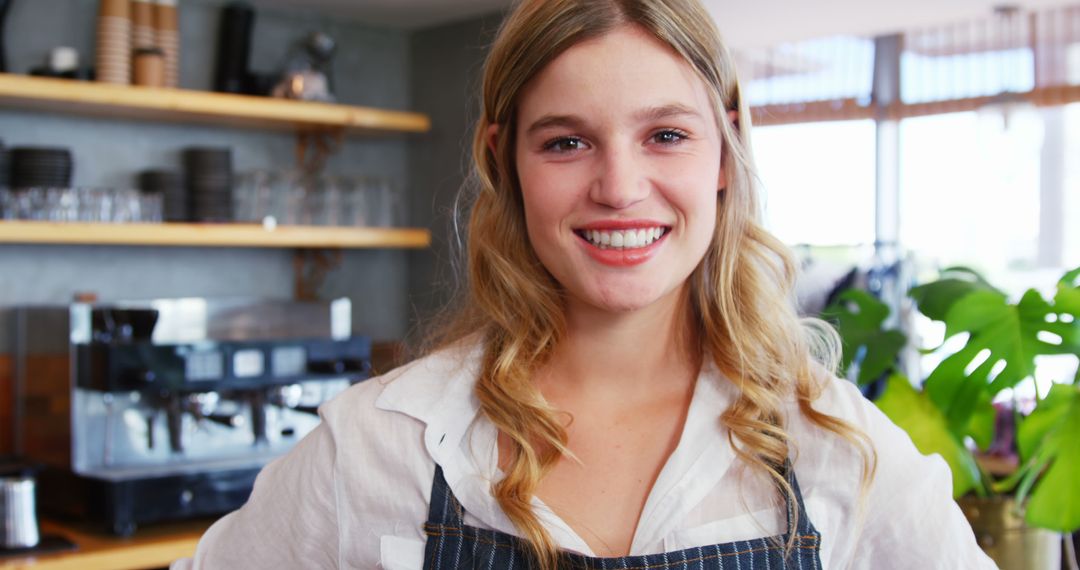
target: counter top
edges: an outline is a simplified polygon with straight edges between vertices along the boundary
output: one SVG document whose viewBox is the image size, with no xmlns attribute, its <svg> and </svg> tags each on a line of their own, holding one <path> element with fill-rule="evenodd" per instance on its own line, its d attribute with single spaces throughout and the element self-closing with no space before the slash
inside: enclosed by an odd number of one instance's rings
<svg viewBox="0 0 1080 570">
<path fill-rule="evenodd" d="M 192 555 L 200 537 L 214 521 L 212 518 L 184 522 L 149 525 L 138 530 L 132 537 L 122 538 L 108 535 L 92 526 L 73 523 L 60 523 L 44 520 L 40 524 L 41 535 L 57 534 L 64 536 L 77 544 L 78 549 L 61 553 L 37 554 L 18 557 L 0 557 L 0 570 L 30 568 L 37 570 L 129 570 L 166 567 L 175 559 Z"/>
</svg>

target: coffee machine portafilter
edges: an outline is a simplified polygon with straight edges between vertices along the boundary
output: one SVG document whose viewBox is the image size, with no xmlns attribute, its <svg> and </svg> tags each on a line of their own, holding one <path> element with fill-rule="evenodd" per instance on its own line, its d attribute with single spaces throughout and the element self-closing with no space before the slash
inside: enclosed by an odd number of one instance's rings
<svg viewBox="0 0 1080 570">
<path fill-rule="evenodd" d="M 370 339 L 351 334 L 351 304 L 348 299 L 308 303 L 242 299 L 218 300 L 191 298 L 102 304 L 88 303 L 15 309 L 16 451 L 47 466 L 39 478 L 39 505 L 45 513 L 99 520 L 114 534 L 130 535 L 139 524 L 224 513 L 241 506 L 248 498 L 257 472 L 268 462 L 286 452 L 318 424 L 318 406 L 368 375 L 370 368 Z"/>
</svg>

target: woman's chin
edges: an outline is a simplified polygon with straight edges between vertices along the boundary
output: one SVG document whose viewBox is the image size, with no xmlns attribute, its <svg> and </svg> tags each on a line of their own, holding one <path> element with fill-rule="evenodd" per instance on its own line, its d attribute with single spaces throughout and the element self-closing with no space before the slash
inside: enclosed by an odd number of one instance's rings
<svg viewBox="0 0 1080 570">
<path fill-rule="evenodd" d="M 578 298 L 579 301 L 596 311 L 614 314 L 627 314 L 645 310 L 662 305 L 668 305 L 664 301 L 670 297 L 662 291 L 622 291 L 598 292 Z"/>
</svg>

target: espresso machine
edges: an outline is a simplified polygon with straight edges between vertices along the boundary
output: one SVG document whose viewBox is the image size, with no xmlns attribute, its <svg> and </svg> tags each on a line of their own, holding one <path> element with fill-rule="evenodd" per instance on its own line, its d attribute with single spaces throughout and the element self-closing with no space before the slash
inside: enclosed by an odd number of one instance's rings
<svg viewBox="0 0 1080 570">
<path fill-rule="evenodd" d="M 351 305 L 348 299 L 319 302 L 181 298 L 144 301 L 25 307 L 14 309 L 16 452 L 47 467 L 39 476 L 39 507 L 46 513 L 100 521 L 114 534 L 131 535 L 139 524 L 226 513 L 246 502 L 259 469 L 287 451 L 318 424 L 317 406 L 369 376 L 371 340 L 351 333 Z"/>
</svg>

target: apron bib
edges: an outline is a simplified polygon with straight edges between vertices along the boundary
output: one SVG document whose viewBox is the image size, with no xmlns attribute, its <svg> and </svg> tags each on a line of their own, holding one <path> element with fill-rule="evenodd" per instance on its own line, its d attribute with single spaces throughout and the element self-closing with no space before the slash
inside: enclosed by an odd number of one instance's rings
<svg viewBox="0 0 1080 570">
<path fill-rule="evenodd" d="M 788 529 L 794 513 L 798 512 L 796 537 L 791 549 L 786 551 L 789 533 L 770 537 L 711 545 L 658 554 L 605 558 L 591 557 L 569 552 L 563 553 L 559 565 L 560 569 L 695 570 L 764 570 L 769 569 L 820 570 L 820 535 L 809 520 L 794 472 L 789 461 L 786 467 L 788 481 L 794 491 L 795 503 L 786 500 Z M 532 560 L 523 539 L 498 531 L 481 529 L 464 525 L 464 510 L 446 483 L 441 467 L 436 465 L 428 517 L 424 527 L 427 537 L 424 570 L 486 569 L 491 570 L 530 569 Z"/>
</svg>

